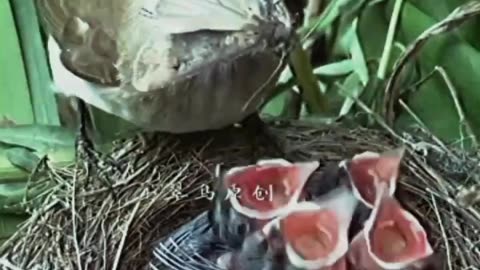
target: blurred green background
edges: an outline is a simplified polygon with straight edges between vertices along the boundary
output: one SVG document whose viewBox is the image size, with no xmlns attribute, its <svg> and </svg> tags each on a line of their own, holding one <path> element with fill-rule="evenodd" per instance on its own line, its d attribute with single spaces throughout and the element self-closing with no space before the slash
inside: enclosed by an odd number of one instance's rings
<svg viewBox="0 0 480 270">
<path fill-rule="evenodd" d="M 278 94 L 262 109 L 265 115 L 286 118 L 302 118 L 322 126 L 338 119 L 351 123 L 374 127 L 378 125 L 378 117 L 385 116 L 383 103 L 385 88 L 395 70 L 397 60 L 414 44 L 426 46 L 413 48 L 414 56 L 407 59 L 405 67 L 398 75 L 394 89 L 398 94 L 390 100 L 394 114 L 384 120 L 394 128 L 397 133 L 414 132 L 419 128 L 429 131 L 447 144 L 474 149 L 480 132 L 480 106 L 480 21 L 477 15 L 480 4 L 468 6 L 449 17 L 454 10 L 470 1 L 458 0 L 382 0 L 378 1 L 346 0 L 318 0 L 318 8 L 306 9 L 304 26 L 299 29 L 305 48 L 296 50 L 290 59 L 292 70 L 286 70 L 278 85 Z M 53 93 L 48 64 L 34 2 L 23 0 L 1 0 L 0 5 L 0 35 L 3 41 L 0 50 L 0 214 L 0 243 L 13 233 L 25 216 L 24 193 L 29 173 L 42 156 L 48 154 L 50 160 L 58 164 L 69 164 L 74 160 L 73 135 L 60 127 L 61 120 L 67 113 Z M 95 123 L 110 137 L 130 125 L 112 116 L 95 110 Z M 442 20 L 445 26 L 423 36 L 425 43 L 417 42 L 422 33 Z M 328 104 L 327 111 L 321 104 Z"/>
</svg>

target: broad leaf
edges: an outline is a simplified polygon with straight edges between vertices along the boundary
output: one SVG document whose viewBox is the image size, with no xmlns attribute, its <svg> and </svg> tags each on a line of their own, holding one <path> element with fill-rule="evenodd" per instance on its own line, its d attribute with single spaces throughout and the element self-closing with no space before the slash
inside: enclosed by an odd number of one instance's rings
<svg viewBox="0 0 480 270">
<path fill-rule="evenodd" d="M 352 61 L 354 66 L 354 70 L 358 75 L 363 85 L 367 85 L 369 78 L 368 70 L 365 58 L 360 41 L 357 34 L 357 29 L 358 21 L 356 18 L 352 23 L 351 27 L 348 30 L 342 40 L 343 46 L 347 48 L 352 57 Z"/>
<path fill-rule="evenodd" d="M 75 134 L 71 131 L 63 127 L 46 125 L 19 125 L 19 126 L 4 128 L 0 128 L 0 142 L 10 145 L 23 147 L 34 150 L 41 154 L 45 154 L 49 152 L 57 150 L 64 147 L 73 147 L 75 144 Z"/>
<path fill-rule="evenodd" d="M 331 1 L 322 14 L 318 19 L 314 20 L 307 26 L 302 29 L 301 34 L 302 37 L 308 36 L 312 34 L 322 32 L 330 26 L 341 14 L 347 10 L 350 5 L 358 4 L 358 1 L 346 0 L 338 0 L 336 1 Z"/>
<path fill-rule="evenodd" d="M 15 16 L 16 28 L 20 38 L 20 43 L 23 55 L 25 61 L 26 73 L 28 80 L 32 100 L 31 101 L 35 118 L 35 123 L 42 124 L 58 125 L 60 123 L 55 95 L 51 87 L 51 83 L 48 64 L 41 36 L 39 23 L 35 8 L 35 1 L 10 1 L 12 5 L 12 10 Z"/>
<path fill-rule="evenodd" d="M 40 158 L 34 154 L 34 153 L 29 150 L 25 148 L 24 148 L 15 147 L 10 149 L 6 150 L 7 157 L 10 162 L 14 165 L 28 172 L 32 172 L 35 168 L 40 160 Z"/>
<path fill-rule="evenodd" d="M 11 183 L 9 184 L 0 184 L 0 213 L 10 213 L 14 212 L 18 213 L 19 208 L 13 209 L 11 207 L 17 206 L 22 203 L 26 193 L 26 183 L 21 183 L 15 184 Z"/>
<path fill-rule="evenodd" d="M 347 60 L 343 60 L 336 62 L 332 63 L 321 66 L 314 69 L 314 73 L 317 75 L 338 76 L 342 75 L 346 75 L 353 71 L 354 69 L 354 64 L 352 60 L 350 59 L 345 59 Z"/>
<path fill-rule="evenodd" d="M 351 109 L 355 102 L 354 98 L 358 98 L 363 90 L 364 88 L 360 79 L 357 73 L 352 73 L 351 75 L 346 78 L 341 88 L 341 94 L 345 96 L 345 100 L 339 113 L 339 116 L 343 116 L 349 113 Z"/>
<path fill-rule="evenodd" d="M 27 220 L 28 216 L 24 215 L 2 214 L 0 214 L 0 246 L 14 234 L 17 230 L 20 224 Z"/>
<path fill-rule="evenodd" d="M 23 61 L 22 54 L 19 44 L 18 36 L 16 31 L 16 27 L 11 8 L 10 1 L 0 1 L 0 36 L 4 37 L 2 41 L 0 52 L 0 120 L 5 116 L 17 123 L 22 124 L 31 124 L 34 120 L 34 116 L 32 110 L 30 94 Z"/>
<path fill-rule="evenodd" d="M 407 104 L 413 111 L 428 127 L 431 131 L 442 139 L 451 142 L 458 140 L 460 136 L 459 114 L 455 107 L 452 97 L 452 90 L 458 95 L 464 112 L 473 129 L 475 134 L 480 134 L 480 120 L 477 116 L 480 112 L 478 105 L 480 101 L 480 96 L 476 86 L 480 84 L 480 79 L 477 75 L 480 65 L 480 52 L 453 33 L 447 33 L 430 39 L 420 53 L 419 58 L 424 76 L 429 73 L 437 66 L 444 68 L 453 85 L 454 89 L 448 88 L 443 78 L 437 73 L 408 98 Z M 411 43 L 423 31 L 438 21 L 434 18 L 407 2 L 402 16 L 401 26 L 406 42 Z M 397 128 L 406 128 L 415 124 L 407 112 L 403 112 L 397 122 Z M 460 25 L 458 29 L 463 29 Z"/>
</svg>

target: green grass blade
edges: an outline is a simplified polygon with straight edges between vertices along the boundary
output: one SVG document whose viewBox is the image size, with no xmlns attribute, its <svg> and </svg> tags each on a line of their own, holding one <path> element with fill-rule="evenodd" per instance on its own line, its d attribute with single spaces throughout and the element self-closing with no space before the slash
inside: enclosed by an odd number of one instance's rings
<svg viewBox="0 0 480 270">
<path fill-rule="evenodd" d="M 36 11 L 35 6 L 33 1 L 11 0 L 15 18 L 17 29 L 20 39 L 20 46 L 22 49 L 30 91 L 35 121 L 38 124 L 59 125 L 60 123 L 56 101 L 54 93 L 51 89 L 51 82 L 48 64 L 40 32 L 40 28 Z"/>
<path fill-rule="evenodd" d="M 0 51 L 0 119 L 6 117 L 18 124 L 30 124 L 34 121 L 34 117 L 31 104 L 31 99 L 29 91 L 28 84 L 16 29 L 11 7 L 9 1 L 0 1 L 0 34 L 3 38 L 2 43 L 2 47 Z"/>
</svg>

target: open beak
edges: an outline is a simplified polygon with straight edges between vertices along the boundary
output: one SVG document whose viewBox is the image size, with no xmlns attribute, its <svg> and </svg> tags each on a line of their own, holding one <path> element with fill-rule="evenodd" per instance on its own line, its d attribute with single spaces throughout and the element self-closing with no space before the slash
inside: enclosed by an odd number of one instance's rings
<svg viewBox="0 0 480 270">
<path fill-rule="evenodd" d="M 403 208 L 394 197 L 389 195 L 387 187 L 384 185 L 379 186 L 379 197 L 377 201 L 370 217 L 365 224 L 364 230 L 356 236 L 352 243 L 349 257 L 356 265 L 361 265 L 367 269 L 403 269 L 420 262 L 433 254 L 433 250 L 427 239 L 427 235 L 424 229 L 415 217 Z"/>
<path fill-rule="evenodd" d="M 271 219 L 277 216 L 293 205 L 297 202 L 304 186 L 310 175 L 318 168 L 319 164 L 317 161 L 307 162 L 291 163 L 283 159 L 261 160 L 255 165 L 233 168 L 225 174 L 224 179 L 226 187 L 232 191 L 228 197 L 233 208 L 240 213 L 250 218 L 265 220 Z"/>
<path fill-rule="evenodd" d="M 346 254 L 349 245 L 348 236 L 348 230 L 351 219 L 357 203 L 355 198 L 346 188 L 340 188 L 326 195 L 322 201 L 311 202 L 307 201 L 301 202 L 291 209 L 289 213 L 282 217 L 278 223 L 286 245 L 286 252 L 289 260 L 292 265 L 299 268 L 314 269 L 322 269 L 332 267 Z M 339 268 L 342 264 L 335 266 Z"/>
<path fill-rule="evenodd" d="M 347 270 L 347 261 L 345 257 L 342 257 L 335 263 L 331 266 L 319 268 L 318 270 Z"/>
<path fill-rule="evenodd" d="M 384 270 L 376 262 L 368 250 L 367 244 L 365 236 L 365 232 L 362 230 L 355 236 L 350 244 L 350 247 L 347 256 L 347 258 L 351 265 L 356 265 L 359 269 L 378 270 Z"/>
<path fill-rule="evenodd" d="M 353 192 L 360 201 L 370 208 L 373 208 L 376 197 L 376 193 L 375 182 L 386 183 L 388 187 L 388 194 L 393 195 L 396 189 L 396 184 L 399 173 L 399 169 L 405 150 L 403 147 L 381 153 L 367 152 L 354 156 L 350 161 L 343 161 L 340 166 L 344 166 L 349 175 Z"/>
</svg>

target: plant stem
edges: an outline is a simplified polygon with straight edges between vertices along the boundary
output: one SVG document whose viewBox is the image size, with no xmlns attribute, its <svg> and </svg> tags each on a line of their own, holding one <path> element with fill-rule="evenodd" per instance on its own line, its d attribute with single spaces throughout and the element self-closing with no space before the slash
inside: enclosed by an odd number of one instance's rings
<svg viewBox="0 0 480 270">
<path fill-rule="evenodd" d="M 384 80 L 387 72 L 387 67 L 389 63 L 395 35 L 401 9 L 404 0 L 396 0 L 393 8 L 392 15 L 389 26 L 383 52 L 382 55 L 377 73 L 377 77 L 381 80 Z"/>
<path fill-rule="evenodd" d="M 293 51 L 290 56 L 290 63 L 300 86 L 301 86 L 302 90 L 302 98 L 306 103 L 308 112 L 313 114 L 326 112 L 327 108 L 327 102 L 326 98 L 322 93 L 320 88 L 316 77 L 313 72 L 313 68 L 310 62 L 308 55 L 301 45 L 302 44 L 298 44 Z"/>
</svg>

